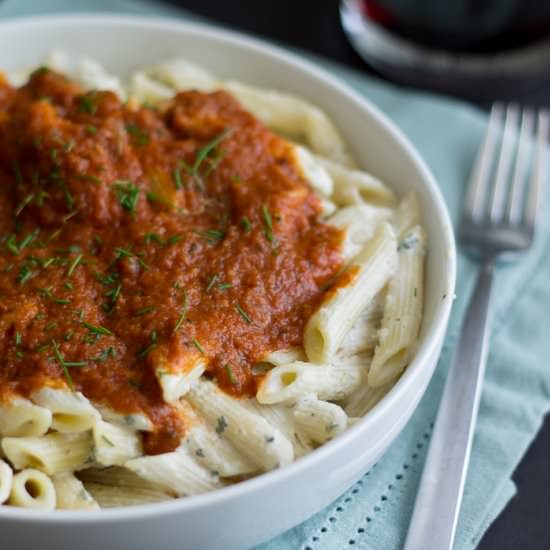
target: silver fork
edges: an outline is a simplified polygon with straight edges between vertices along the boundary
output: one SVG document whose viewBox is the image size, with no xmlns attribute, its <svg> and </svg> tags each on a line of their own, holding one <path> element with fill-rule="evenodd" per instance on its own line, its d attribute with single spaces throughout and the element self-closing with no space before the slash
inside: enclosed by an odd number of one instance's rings
<svg viewBox="0 0 550 550">
<path fill-rule="evenodd" d="M 462 324 L 460 337 L 444 390 L 405 545 L 405 550 L 448 550 L 452 549 L 470 454 L 474 428 L 478 410 L 486 362 L 490 324 L 489 305 L 496 262 L 503 259 L 513 259 L 529 248 L 533 240 L 537 208 L 544 178 L 544 160 L 549 121 L 547 112 L 536 114 L 528 108 L 521 113 L 517 106 L 511 105 L 506 108 L 496 104 L 492 110 L 486 134 L 471 175 L 460 226 L 461 244 L 482 263 L 475 288 Z M 501 132 L 502 136 L 494 178 L 491 178 Z M 535 119 L 537 128 L 535 141 L 533 138 Z"/>
</svg>

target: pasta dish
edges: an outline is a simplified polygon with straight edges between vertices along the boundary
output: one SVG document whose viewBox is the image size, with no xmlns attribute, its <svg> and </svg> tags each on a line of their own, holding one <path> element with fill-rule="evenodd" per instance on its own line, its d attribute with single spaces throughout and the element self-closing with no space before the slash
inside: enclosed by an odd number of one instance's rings
<svg viewBox="0 0 550 550">
<path fill-rule="evenodd" d="M 54 53 L 41 68 L 0 77 L 0 470 L 0 504 L 43 509 L 90 509 L 161 501 L 213 490 L 291 463 L 344 431 L 384 397 L 413 357 L 422 317 L 425 240 L 414 195 L 398 198 L 380 180 L 357 168 L 345 143 L 326 113 L 299 97 L 218 78 L 183 58 L 137 71 L 124 83 L 93 60 Z"/>
</svg>

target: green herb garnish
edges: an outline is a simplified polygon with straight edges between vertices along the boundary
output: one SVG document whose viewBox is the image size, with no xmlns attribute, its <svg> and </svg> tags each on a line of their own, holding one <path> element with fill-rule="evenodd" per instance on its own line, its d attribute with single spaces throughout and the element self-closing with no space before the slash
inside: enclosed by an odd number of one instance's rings
<svg viewBox="0 0 550 550">
<path fill-rule="evenodd" d="M 82 322 L 82 325 L 85 327 L 92 333 L 100 335 L 115 335 L 112 331 L 107 328 L 100 325 L 94 325 L 86 322 Z"/>
<path fill-rule="evenodd" d="M 252 320 L 251 319 L 244 309 L 242 308 L 240 304 L 237 304 L 235 307 L 236 312 L 239 313 L 239 314 L 247 323 L 252 324 Z"/>
<path fill-rule="evenodd" d="M 139 198 L 140 189 L 136 185 L 129 181 L 120 180 L 113 183 L 113 187 L 118 200 L 121 207 L 133 214 L 135 211 Z"/>
</svg>

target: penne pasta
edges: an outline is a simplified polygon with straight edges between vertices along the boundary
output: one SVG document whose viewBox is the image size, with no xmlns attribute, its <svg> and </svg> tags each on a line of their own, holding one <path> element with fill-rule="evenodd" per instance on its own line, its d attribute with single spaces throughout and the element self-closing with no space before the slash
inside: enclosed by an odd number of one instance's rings
<svg viewBox="0 0 550 550">
<path fill-rule="evenodd" d="M 49 388 L 44 388 L 31 394 L 32 401 L 38 405 L 52 412 L 52 417 L 51 428 L 59 432 L 66 433 L 88 431 L 100 418 L 99 413 L 86 397 L 79 392 Z"/>
<path fill-rule="evenodd" d="M 309 361 L 322 363 L 329 361 L 337 351 L 349 330 L 364 309 L 382 288 L 394 273 L 397 267 L 397 247 L 394 233 L 390 225 L 384 221 L 380 226 L 374 236 L 365 247 L 354 259 L 342 276 L 351 275 L 352 283 L 345 286 L 336 286 L 322 305 L 308 320 L 304 333 L 304 345 Z"/>
<path fill-rule="evenodd" d="M 84 485 L 86 490 L 101 508 L 108 508 L 124 506 L 129 506 L 167 501 L 174 498 L 164 491 L 156 489 L 136 487 L 116 486 L 105 485 L 97 483 L 85 483 Z"/>
<path fill-rule="evenodd" d="M 56 508 L 70 510 L 99 510 L 99 505 L 90 494 L 79 479 L 75 477 L 72 472 L 66 472 L 53 476 L 52 480 L 56 494 Z"/>
<path fill-rule="evenodd" d="M 336 404 L 321 400 L 310 394 L 299 400 L 295 405 L 293 409 L 293 415 L 301 429 L 316 443 L 321 444 L 333 438 L 344 431 L 347 427 L 348 423 L 348 419 L 346 414 L 342 408 Z"/>
<path fill-rule="evenodd" d="M 56 493 L 53 483 L 49 477 L 42 472 L 34 469 L 24 469 L 13 476 L 12 486 L 9 501 L 10 505 L 18 507 L 48 510 L 53 510 L 56 505 Z"/>
<path fill-rule="evenodd" d="M 126 462 L 125 466 L 139 476 L 155 485 L 160 489 L 181 496 L 189 496 L 206 492 L 223 486 L 217 472 L 208 470 L 196 462 L 189 451 L 185 447 L 181 447 L 175 451 L 169 453 L 141 457 L 132 459 Z"/>
<path fill-rule="evenodd" d="M 423 295 L 423 270 L 425 250 L 425 236 L 423 230 L 420 226 L 416 226 L 408 232 L 400 243 L 398 256 L 399 268 L 390 283 L 386 299 L 384 314 L 379 332 L 379 342 L 375 350 L 368 377 L 370 385 L 376 387 L 382 386 L 397 378 L 410 361 L 418 335 L 422 315 Z"/>
<path fill-rule="evenodd" d="M 216 433 L 228 439 L 238 450 L 258 467 L 263 470 L 269 470 L 289 464 L 293 459 L 293 448 L 291 442 L 276 428 L 272 426 L 261 416 L 252 412 L 240 403 L 221 391 L 212 382 L 200 381 L 189 393 L 187 398 L 191 403 L 215 429 Z"/>
<path fill-rule="evenodd" d="M 103 421 L 99 421 L 94 424 L 92 431 L 94 447 L 93 450 L 94 461 L 103 466 L 122 465 L 128 460 L 143 454 L 143 450 L 140 437 L 133 429 L 125 428 Z"/>
<path fill-rule="evenodd" d="M 0 504 L 4 503 L 9 497 L 11 492 L 13 480 L 13 472 L 10 466 L 4 461 L 0 458 Z"/>
<path fill-rule="evenodd" d="M 293 403 L 309 394 L 314 394 L 319 398 L 325 400 L 342 400 L 360 385 L 365 373 L 364 368 L 359 365 L 345 365 L 317 364 L 302 362 L 295 362 L 277 367 L 269 371 L 261 382 L 256 395 L 258 402 L 263 405 L 268 405 L 278 403 Z"/>
<path fill-rule="evenodd" d="M 345 231 L 344 240 L 342 246 L 342 253 L 345 263 L 350 262 L 354 257 L 358 255 L 372 237 L 381 223 L 391 219 L 392 213 L 390 209 L 363 204 L 345 207 L 339 210 L 326 221 Z"/>
<path fill-rule="evenodd" d="M 16 398 L 7 404 L 0 404 L 0 436 L 11 436 L 15 437 L 38 436 L 45 434 L 51 426 L 52 420 L 52 412 L 46 408 L 35 405 L 31 401 L 20 398 Z"/>
<path fill-rule="evenodd" d="M 17 469 L 30 468 L 41 470 L 49 475 L 76 470 L 82 467 L 91 460 L 93 441 L 90 432 L 80 432 L 67 434 L 53 432 L 41 437 L 21 437 L 17 438 L 9 437 L 3 438 L 1 442 L 2 449 L 10 463 Z"/>
</svg>

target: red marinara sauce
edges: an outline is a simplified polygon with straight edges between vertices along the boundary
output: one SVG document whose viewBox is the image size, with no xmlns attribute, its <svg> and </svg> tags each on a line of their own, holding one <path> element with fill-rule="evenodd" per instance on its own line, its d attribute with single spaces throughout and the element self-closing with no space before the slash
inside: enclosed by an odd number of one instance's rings
<svg viewBox="0 0 550 550">
<path fill-rule="evenodd" d="M 169 372 L 185 371 L 199 357 L 207 363 L 207 372 L 224 390 L 236 396 L 254 394 L 257 380 L 251 366 L 268 352 L 302 343 L 304 324 L 320 303 L 341 265 L 341 232 L 336 228 L 318 221 L 320 204 L 296 163 L 292 147 L 263 126 L 227 93 L 182 92 L 160 109 L 124 105 L 112 92 L 84 91 L 61 75 L 41 68 L 18 90 L 0 78 L 0 398 L 25 395 L 45 385 L 67 386 L 122 413 L 142 411 L 151 418 L 156 430 L 145 438 L 147 453 L 165 452 L 176 447 L 186 426 L 174 407 L 164 402 L 154 370 L 159 367 Z"/>
</svg>

